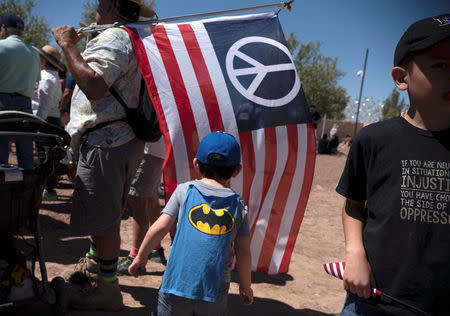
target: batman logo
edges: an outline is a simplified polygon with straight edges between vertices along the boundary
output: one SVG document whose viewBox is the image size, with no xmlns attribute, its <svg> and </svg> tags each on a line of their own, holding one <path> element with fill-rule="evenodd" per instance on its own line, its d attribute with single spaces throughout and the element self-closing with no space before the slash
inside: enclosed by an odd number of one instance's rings
<svg viewBox="0 0 450 316">
<path fill-rule="evenodd" d="M 190 209 L 189 214 L 189 220 L 194 227 L 198 230 L 204 233 L 212 235 L 222 235 L 226 234 L 232 230 L 234 226 L 234 219 L 230 212 L 226 209 L 215 209 L 211 208 L 208 204 L 203 203 Z"/>
</svg>

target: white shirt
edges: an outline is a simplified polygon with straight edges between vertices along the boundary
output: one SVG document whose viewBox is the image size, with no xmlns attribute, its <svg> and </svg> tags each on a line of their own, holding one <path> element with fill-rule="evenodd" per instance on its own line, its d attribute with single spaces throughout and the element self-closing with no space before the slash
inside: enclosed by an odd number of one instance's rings
<svg viewBox="0 0 450 316">
<path fill-rule="evenodd" d="M 62 91 L 59 76 L 57 71 L 51 70 L 41 70 L 41 79 L 39 82 L 37 87 L 34 91 L 32 100 L 32 104 L 33 114 L 36 115 L 45 120 L 48 117 L 60 117 L 60 114 L 58 106 L 62 95 Z"/>
</svg>

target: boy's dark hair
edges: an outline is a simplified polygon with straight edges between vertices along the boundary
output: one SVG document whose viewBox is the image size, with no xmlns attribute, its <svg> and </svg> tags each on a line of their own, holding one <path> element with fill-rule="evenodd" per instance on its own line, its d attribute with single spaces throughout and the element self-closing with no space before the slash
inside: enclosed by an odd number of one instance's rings
<svg viewBox="0 0 450 316">
<path fill-rule="evenodd" d="M 217 180 L 226 180 L 230 179 L 235 171 L 239 165 L 231 166 L 214 166 L 202 163 L 198 160 L 199 169 L 202 176 L 206 178 L 209 178 Z M 215 153 L 211 153 L 213 154 L 208 155 L 208 161 L 221 161 L 227 159 L 222 155 Z"/>
</svg>

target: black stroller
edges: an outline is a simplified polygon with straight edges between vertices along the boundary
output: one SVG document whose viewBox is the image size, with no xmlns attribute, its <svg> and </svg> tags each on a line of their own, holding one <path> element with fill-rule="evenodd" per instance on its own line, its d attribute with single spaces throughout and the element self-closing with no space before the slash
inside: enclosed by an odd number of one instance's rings
<svg viewBox="0 0 450 316">
<path fill-rule="evenodd" d="M 58 315 L 64 313 L 64 303 L 65 281 L 60 277 L 54 278 L 50 284 L 48 280 L 42 250 L 40 231 L 38 216 L 44 187 L 47 179 L 55 166 L 65 155 L 65 151 L 70 145 L 70 136 L 62 129 L 47 123 L 35 116 L 23 112 L 7 111 L 0 111 L 0 140 L 26 140 L 38 142 L 45 151 L 45 160 L 32 169 L 22 169 L 14 165 L 0 165 L 0 242 L 3 250 L 0 254 L 0 293 L 0 314 L 10 315 L 19 314 L 31 315 L 37 306 Z M 16 300 L 10 298 L 11 284 L 15 281 L 10 277 L 21 273 L 16 271 L 18 266 L 26 266 L 27 259 L 31 264 L 31 269 L 28 269 L 32 286 L 32 297 Z M 16 243 L 25 231 L 34 238 L 30 242 L 23 239 L 29 253 L 21 256 L 15 248 Z M 34 273 L 36 260 L 40 263 L 41 281 L 39 282 Z"/>
</svg>

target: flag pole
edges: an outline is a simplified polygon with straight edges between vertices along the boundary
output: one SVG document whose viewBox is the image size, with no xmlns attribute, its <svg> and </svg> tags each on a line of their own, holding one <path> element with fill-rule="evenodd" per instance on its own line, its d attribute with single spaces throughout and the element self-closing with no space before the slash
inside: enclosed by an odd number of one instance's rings
<svg viewBox="0 0 450 316">
<path fill-rule="evenodd" d="M 354 129 L 353 137 L 355 137 L 357 132 L 358 122 L 359 113 L 360 109 L 360 105 L 361 101 L 363 88 L 365 76 L 366 74 L 366 68 L 368 55 L 369 49 L 366 49 L 363 72 L 362 77 L 359 95 L 358 105 L 357 107 L 356 118 L 355 122 Z"/>
<path fill-rule="evenodd" d="M 215 16 L 220 15 L 237 13 L 256 10 L 266 9 L 278 7 L 282 8 L 286 7 L 291 12 L 291 4 L 296 0 L 291 0 L 289 1 L 282 1 L 276 4 L 264 5 L 252 7 L 219 11 L 202 13 L 198 14 L 189 15 L 173 17 L 158 19 L 154 19 L 142 21 L 133 22 L 133 24 L 163 23 L 184 20 L 200 18 L 211 16 Z M 102 31 L 109 28 L 124 25 L 117 23 L 111 24 L 98 25 L 94 23 L 88 26 L 79 28 L 75 31 L 78 33 L 88 33 Z"/>
<path fill-rule="evenodd" d="M 375 288 L 372 288 L 373 293 L 384 303 L 390 304 L 393 302 L 402 306 L 414 312 L 418 315 L 425 316 L 433 316 L 417 307 L 411 305 L 403 301 L 393 297 L 383 292 L 382 292 Z M 325 272 L 333 276 L 342 280 L 344 276 L 346 262 L 335 262 L 333 263 L 322 264 Z"/>
</svg>

